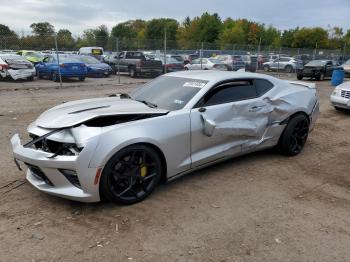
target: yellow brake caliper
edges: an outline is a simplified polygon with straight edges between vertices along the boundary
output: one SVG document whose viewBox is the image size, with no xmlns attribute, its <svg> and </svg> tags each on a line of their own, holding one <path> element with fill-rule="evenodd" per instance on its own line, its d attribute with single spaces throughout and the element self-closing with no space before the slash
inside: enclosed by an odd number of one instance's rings
<svg viewBox="0 0 350 262">
<path fill-rule="evenodd" d="M 142 167 L 141 165 L 140 172 L 141 177 L 145 177 L 147 174 L 147 166 L 143 165 Z"/>
</svg>

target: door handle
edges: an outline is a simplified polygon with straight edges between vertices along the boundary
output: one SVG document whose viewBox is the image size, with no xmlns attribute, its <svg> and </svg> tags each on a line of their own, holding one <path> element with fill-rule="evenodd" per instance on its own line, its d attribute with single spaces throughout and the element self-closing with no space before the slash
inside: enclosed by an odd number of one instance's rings
<svg viewBox="0 0 350 262">
<path fill-rule="evenodd" d="M 265 105 L 262 105 L 258 106 L 254 106 L 250 108 L 249 112 L 255 112 L 259 111 L 265 107 Z"/>
<path fill-rule="evenodd" d="M 202 107 L 198 109 L 199 113 L 200 111 L 201 113 L 206 111 L 206 108 Z"/>
</svg>

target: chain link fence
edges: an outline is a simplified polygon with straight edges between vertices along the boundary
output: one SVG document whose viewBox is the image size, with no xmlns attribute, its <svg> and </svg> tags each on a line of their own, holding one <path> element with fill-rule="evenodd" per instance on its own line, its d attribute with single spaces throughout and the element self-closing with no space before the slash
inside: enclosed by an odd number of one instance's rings
<svg viewBox="0 0 350 262">
<path fill-rule="evenodd" d="M 278 61 L 277 67 L 269 67 L 271 74 L 279 75 L 285 73 L 293 74 L 297 70 L 293 67 L 291 71 L 285 69 L 291 69 L 278 58 L 289 57 L 293 57 L 299 60 L 304 64 L 313 59 L 328 59 L 336 61 L 340 64 L 350 58 L 350 50 L 341 49 L 333 50 L 324 49 L 290 48 L 271 46 L 249 45 L 241 45 L 233 43 L 223 43 L 219 42 L 215 43 L 197 42 L 188 41 L 184 42 L 168 39 L 136 39 L 112 37 L 78 37 L 74 38 L 70 36 L 46 35 L 37 36 L 29 35 L 20 37 L 16 35 L 12 36 L 0 36 L 0 52 L 13 53 L 17 53 L 22 50 L 32 50 L 43 54 L 56 53 L 79 54 L 79 47 L 94 46 L 104 47 L 104 54 L 116 54 L 121 51 L 146 51 L 149 53 L 166 59 L 167 55 L 192 55 L 193 58 L 202 58 L 214 57 L 217 55 L 225 55 L 244 56 L 246 64 L 251 64 L 250 68 L 254 68 L 254 71 L 267 71 L 263 64 L 266 62 Z"/>
</svg>

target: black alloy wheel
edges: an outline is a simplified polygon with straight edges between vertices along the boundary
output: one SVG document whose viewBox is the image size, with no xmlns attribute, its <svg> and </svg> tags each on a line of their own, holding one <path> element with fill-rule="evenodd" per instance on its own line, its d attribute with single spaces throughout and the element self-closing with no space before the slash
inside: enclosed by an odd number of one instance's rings
<svg viewBox="0 0 350 262">
<path fill-rule="evenodd" d="M 143 145 L 133 145 L 123 149 L 117 153 L 109 160 L 104 169 L 102 174 L 100 186 L 101 192 L 109 201 L 121 204 L 132 204 L 140 201 L 146 198 L 155 188 L 160 181 L 162 169 L 161 161 L 156 151 L 150 147 Z"/>
<path fill-rule="evenodd" d="M 309 132 L 309 120 L 304 114 L 299 114 L 290 119 L 280 139 L 278 147 L 282 153 L 289 156 L 293 156 L 299 154 L 302 150 L 306 142 Z"/>
</svg>

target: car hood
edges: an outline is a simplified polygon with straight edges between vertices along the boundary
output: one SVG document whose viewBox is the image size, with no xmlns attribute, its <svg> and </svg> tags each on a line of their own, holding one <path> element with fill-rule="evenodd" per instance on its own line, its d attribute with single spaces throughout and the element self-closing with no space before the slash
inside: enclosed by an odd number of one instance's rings
<svg viewBox="0 0 350 262">
<path fill-rule="evenodd" d="M 348 82 L 345 82 L 337 86 L 337 88 L 341 89 L 342 90 L 350 91 L 350 81 L 346 81 Z"/>
<path fill-rule="evenodd" d="M 104 69 L 108 69 L 111 67 L 107 64 L 103 63 L 96 63 L 94 64 L 87 64 L 85 65 L 89 68 L 95 69 L 93 68 Z"/>
<path fill-rule="evenodd" d="M 50 129 L 69 127 L 77 125 L 89 120 L 99 117 L 104 116 L 124 115 L 131 114 L 165 114 L 169 111 L 167 110 L 155 108 L 151 108 L 140 102 L 130 99 L 122 99 L 118 97 L 110 97 L 106 98 L 87 99 L 69 102 L 56 106 L 42 113 L 35 122 L 37 126 Z"/>
</svg>

